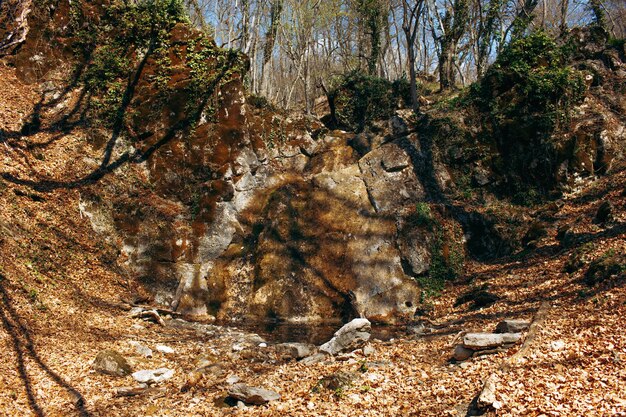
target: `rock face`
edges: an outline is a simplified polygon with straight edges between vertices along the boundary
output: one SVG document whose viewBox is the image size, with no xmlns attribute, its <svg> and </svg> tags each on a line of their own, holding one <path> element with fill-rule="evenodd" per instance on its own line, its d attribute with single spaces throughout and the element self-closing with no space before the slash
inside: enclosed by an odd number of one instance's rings
<svg viewBox="0 0 626 417">
<path fill-rule="evenodd" d="M 424 199 L 425 195 L 422 185 L 418 180 L 413 169 L 413 165 L 409 156 L 397 143 L 390 143 L 382 146 L 365 155 L 359 162 L 360 167 L 372 204 L 377 212 L 388 214 L 402 209 Z"/>
<path fill-rule="evenodd" d="M 271 401 L 280 400 L 280 395 L 274 391 L 258 387 L 253 387 L 242 383 L 231 385 L 228 391 L 228 396 L 240 401 L 242 401 L 247 404 L 257 405 L 261 405 Z"/>
<path fill-rule="evenodd" d="M 117 43 L 124 30 L 111 31 L 103 12 L 108 2 L 62 1 L 53 11 L 34 1 L 26 38 L 12 59 L 24 80 L 49 84 L 51 93 L 43 107 L 79 100 L 77 108 L 55 107 L 50 122 L 73 122 L 80 110 L 97 108 L 79 99 L 80 94 L 57 81 L 72 76 L 65 62 L 86 66 L 85 73 L 97 74 L 92 61 L 84 62 L 72 54 L 77 30 L 95 30 L 102 45 L 93 45 L 96 55 L 122 44 L 129 47 L 119 55 L 131 57 L 129 71 L 138 75 L 123 119 L 112 128 L 89 129 L 88 144 L 106 156 L 104 161 L 93 161 L 94 172 L 79 173 L 86 183 L 81 189 L 80 210 L 107 244 L 118 250 L 116 262 L 133 281 L 135 291 L 153 297 L 156 303 L 184 314 L 224 320 L 347 320 L 360 316 L 386 323 L 412 320 L 419 303 L 421 290 L 413 278 L 430 273 L 429 232 L 410 233 L 405 218 L 427 194 L 415 163 L 421 147 L 406 114 L 397 113 L 394 119 L 357 140 L 357 135 L 339 131 L 329 132 L 319 121 L 302 116 L 287 116 L 247 103 L 242 81 L 247 65 L 243 57 L 218 48 L 213 41 L 178 19 L 167 20 L 167 35 L 160 39 L 159 55 L 144 55 L 143 44 L 135 44 L 132 37 Z M 117 85 L 127 85 L 128 74 L 120 74 Z M 138 3 L 128 1 L 124 7 L 135 7 Z M 71 15 L 79 20 L 69 25 Z"/>
<path fill-rule="evenodd" d="M 119 353 L 113 350 L 103 350 L 97 354 L 92 365 L 95 370 L 102 373 L 110 375 L 122 377 L 130 374 L 132 371 L 131 367 L 126 359 Z"/>
<path fill-rule="evenodd" d="M 355 319 L 345 325 L 336 332 L 331 340 L 320 346 L 320 351 L 335 355 L 344 352 L 350 352 L 364 346 L 371 336 L 371 323 L 366 319 Z"/>
</svg>

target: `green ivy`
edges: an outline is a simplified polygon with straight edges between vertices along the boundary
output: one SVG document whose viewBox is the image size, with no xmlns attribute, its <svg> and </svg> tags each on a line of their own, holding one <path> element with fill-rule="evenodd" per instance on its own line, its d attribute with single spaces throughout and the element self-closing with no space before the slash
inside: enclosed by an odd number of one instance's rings
<svg viewBox="0 0 626 417">
<path fill-rule="evenodd" d="M 352 71 L 333 81 L 334 86 L 330 91 L 329 96 L 335 109 L 334 118 L 338 126 L 353 131 L 361 131 L 374 121 L 383 120 L 390 118 L 400 103 L 410 103 L 410 93 L 408 81 L 404 79 L 400 79 L 393 82 L 357 71 Z"/>
</svg>

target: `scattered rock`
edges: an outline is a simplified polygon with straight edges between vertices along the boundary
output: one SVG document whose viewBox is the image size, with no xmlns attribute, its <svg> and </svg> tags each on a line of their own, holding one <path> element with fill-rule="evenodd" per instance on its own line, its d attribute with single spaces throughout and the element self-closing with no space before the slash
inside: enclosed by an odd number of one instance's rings
<svg viewBox="0 0 626 417">
<path fill-rule="evenodd" d="M 302 343 L 282 343 L 276 345 L 275 348 L 276 351 L 280 356 L 287 357 L 299 360 L 313 355 L 317 352 L 317 348 L 315 345 Z"/>
<path fill-rule="evenodd" d="M 148 347 L 137 341 L 130 341 L 129 344 L 130 345 L 134 348 L 136 353 L 144 357 L 148 358 L 152 357 L 153 353 L 151 349 Z"/>
<path fill-rule="evenodd" d="M 163 345 L 157 345 L 156 348 L 156 350 L 164 354 L 171 354 L 175 353 L 174 349 L 170 347 Z"/>
<path fill-rule="evenodd" d="M 501 346 L 518 342 L 522 336 L 520 333 L 467 333 L 463 339 L 463 346 L 468 349 L 475 350 L 482 350 L 496 348 Z"/>
<path fill-rule="evenodd" d="M 587 285 L 592 286 L 606 281 L 610 279 L 614 276 L 626 276 L 626 254 L 621 254 L 611 250 L 609 250 L 600 257 L 591 262 L 583 278 L 583 282 Z"/>
<path fill-rule="evenodd" d="M 149 390 L 148 385 L 144 384 L 134 387 L 120 387 L 115 389 L 114 397 L 126 397 L 137 396 L 143 394 Z"/>
<path fill-rule="evenodd" d="M 556 238 L 559 242 L 562 247 L 566 248 L 570 246 L 574 243 L 575 238 L 575 234 L 569 224 L 563 224 L 557 229 L 557 233 Z"/>
<path fill-rule="evenodd" d="M 612 221 L 613 217 L 614 206 L 611 202 L 607 200 L 602 203 L 598 209 L 596 213 L 594 218 L 594 222 L 598 224 L 604 224 Z"/>
<path fill-rule="evenodd" d="M 172 378 L 174 374 L 174 370 L 166 368 L 161 368 L 153 370 L 141 370 L 133 373 L 132 377 L 138 382 L 146 384 L 153 384 L 161 382 Z"/>
<path fill-rule="evenodd" d="M 500 298 L 496 295 L 488 291 L 486 286 L 482 286 L 475 288 L 471 289 L 464 294 L 458 297 L 455 303 L 455 307 L 471 302 L 471 309 L 478 309 L 488 307 L 492 305 Z"/>
<path fill-rule="evenodd" d="M 363 349 L 363 355 L 367 357 L 367 356 L 371 356 L 375 354 L 376 352 L 376 350 L 370 345 L 366 345 Z"/>
<path fill-rule="evenodd" d="M 307 365 L 312 365 L 323 362 L 325 360 L 329 357 L 328 353 L 324 352 L 319 352 L 311 356 L 305 358 L 301 360 L 301 363 Z"/>
<path fill-rule="evenodd" d="M 489 409 L 498 409 L 502 407 L 502 403 L 496 400 L 496 382 L 495 375 L 491 374 L 487 379 L 479 396 L 477 401 L 479 408 L 484 410 Z"/>
<path fill-rule="evenodd" d="M 227 384 L 232 385 L 237 383 L 240 381 L 240 377 L 236 375 L 231 375 L 227 377 L 226 382 Z"/>
<path fill-rule="evenodd" d="M 474 352 L 473 350 L 467 348 L 462 345 L 457 345 L 454 350 L 453 355 L 453 359 L 460 362 L 468 359 L 473 356 Z"/>
<path fill-rule="evenodd" d="M 357 378 L 361 375 L 356 372 L 343 371 L 339 371 L 328 376 L 322 378 L 317 384 L 314 388 L 314 390 L 319 390 L 319 388 L 323 388 L 335 391 L 343 390 L 350 387 Z"/>
<path fill-rule="evenodd" d="M 122 377 L 130 374 L 132 371 L 131 367 L 126 359 L 119 353 L 113 350 L 103 350 L 98 353 L 93 363 L 93 368 L 97 371 L 105 374 Z"/>
<path fill-rule="evenodd" d="M 534 221 L 530 226 L 522 240 L 522 244 L 527 247 L 535 247 L 540 239 L 547 236 L 547 228 L 545 223 L 538 221 Z"/>
<path fill-rule="evenodd" d="M 326 352 L 332 355 L 335 355 L 342 352 L 349 352 L 357 349 L 363 346 L 369 339 L 371 335 L 371 324 L 369 320 L 363 318 L 359 318 L 353 320 L 345 325 L 336 332 L 331 340 L 320 346 L 320 351 Z"/>
<path fill-rule="evenodd" d="M 504 320 L 496 326 L 495 333 L 520 333 L 527 330 L 530 326 L 530 322 L 522 320 Z"/>
<path fill-rule="evenodd" d="M 246 404 L 261 405 L 271 401 L 280 399 L 280 395 L 274 391 L 258 387 L 253 387 L 242 383 L 238 383 L 230 387 L 228 391 L 228 396 L 236 400 L 241 401 Z"/>
</svg>

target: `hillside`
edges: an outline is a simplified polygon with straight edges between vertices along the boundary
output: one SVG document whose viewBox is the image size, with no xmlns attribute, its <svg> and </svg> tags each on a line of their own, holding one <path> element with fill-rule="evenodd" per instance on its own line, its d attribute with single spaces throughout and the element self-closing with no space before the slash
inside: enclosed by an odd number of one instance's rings
<svg viewBox="0 0 626 417">
<path fill-rule="evenodd" d="M 101 6 L 78 2 L 84 20 L 95 27 L 94 60 L 74 54 L 79 24 L 64 25 L 77 11 L 57 9 L 50 20 L 34 11 L 25 44 L 0 61 L 0 309 L 1 331 L 0 415 L 68 416 L 361 415 L 530 415 L 617 415 L 626 414 L 626 340 L 621 318 L 626 311 L 626 200 L 624 51 L 588 29 L 572 32 L 580 47 L 568 60 L 560 59 L 561 44 L 542 43 L 537 56 L 521 59 L 514 51 L 497 63 L 524 64 L 542 80 L 528 79 L 496 63 L 481 83 L 457 96 L 433 95 L 418 116 L 393 108 L 369 125 L 356 120 L 349 132 L 312 117 L 287 113 L 247 96 L 243 84 L 247 67 L 243 56 L 222 49 L 179 17 L 166 15 L 152 56 L 142 37 L 142 14 L 131 15 L 117 31 L 95 18 Z M 323 343 L 346 321 L 365 316 L 374 323 L 372 340 L 352 352 L 298 360 L 281 349 L 281 341 Z M 454 349 L 471 332 L 492 332 L 504 318 L 532 322 L 517 344 L 479 351 L 467 360 L 452 360 Z M 127 359 L 133 371 L 163 368 L 173 370 L 172 378 L 141 388 L 130 375 L 115 377 L 94 370 L 94 359 L 104 350 L 115 350 Z M 225 398 L 237 381 L 277 391 L 281 398 L 256 407 Z M 350 121 L 359 90 L 372 79 L 352 80 L 335 93 L 335 119 Z M 573 100 L 563 117 L 544 96 L 532 95 L 552 83 L 559 85 L 557 93 Z M 484 388 L 495 387 L 491 402 L 483 404 L 477 399 Z M 123 44 L 124 55 L 110 54 Z M 375 80 L 372 88 L 389 88 Z"/>
</svg>

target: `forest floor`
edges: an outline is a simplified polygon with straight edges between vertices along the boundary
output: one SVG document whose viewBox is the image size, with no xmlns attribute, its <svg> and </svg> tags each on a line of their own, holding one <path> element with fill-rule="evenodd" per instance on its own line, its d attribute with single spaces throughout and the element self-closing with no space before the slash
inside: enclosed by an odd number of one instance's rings
<svg viewBox="0 0 626 417">
<path fill-rule="evenodd" d="M 249 336 L 207 325 L 174 326 L 175 320 L 168 320 L 165 327 L 131 318 L 119 300 L 128 294 L 128 284 L 116 267 L 110 248 L 100 240 L 79 210 L 80 189 L 62 188 L 44 193 L 16 180 L 67 179 L 62 176 L 88 171 L 97 165 L 98 152 L 85 143 L 85 133 L 77 129 L 66 135 L 44 129 L 29 137 L 17 133 L 40 98 L 33 87 L 20 84 L 10 67 L 0 67 L 0 207 L 0 416 L 211 416 L 215 415 L 270 416 L 464 416 L 488 377 L 495 379 L 499 409 L 490 411 L 491 416 L 607 416 L 626 415 L 626 290 L 624 283 L 613 278 L 592 287 L 583 283 L 584 266 L 569 274 L 563 268 L 575 251 L 588 261 L 626 252 L 626 168 L 619 167 L 610 175 L 586 181 L 577 192 L 562 198 L 563 206 L 547 205 L 534 208 L 534 214 L 549 221 L 548 233 L 533 249 L 493 263 L 468 262 L 462 279 L 448 286 L 440 297 L 434 299 L 429 319 L 435 330 L 426 336 L 402 334 L 390 341 L 372 340 L 367 357 L 361 349 L 345 357 L 308 366 L 296 361 L 275 360 L 256 344 L 235 352 L 232 346 Z M 449 361 L 460 331 L 492 331 L 500 320 L 508 318 L 532 320 L 542 305 L 545 315 L 531 341 L 501 353 L 475 357 L 459 364 Z M 173 368 L 175 375 L 156 389 L 136 397 L 115 397 L 115 388 L 134 385 L 131 376 L 120 378 L 99 374 L 92 369 L 93 358 L 103 349 L 115 349 L 128 358 L 135 369 Z M 233 375 L 242 382 L 279 391 L 281 399 L 262 406 L 243 409 L 226 407 L 222 401 Z M 360 375 L 350 388 L 334 391 L 313 389 L 321 378 L 339 371 L 355 371 Z M 455 306 L 457 297 L 484 286 L 499 299 L 489 307 L 473 310 L 465 304 Z M 161 343 L 175 349 L 173 354 L 154 353 L 152 359 L 137 355 L 128 341 L 139 341 L 152 348 Z M 600 204 L 609 199 L 614 205 L 614 220 L 604 226 L 592 222 Z M 576 244 L 564 249 L 556 238 L 557 228 L 569 223 Z M 200 360 L 215 362 L 215 370 L 190 383 L 190 376 Z"/>
</svg>

